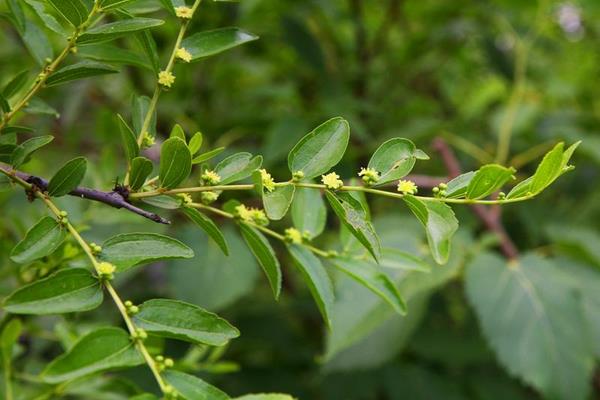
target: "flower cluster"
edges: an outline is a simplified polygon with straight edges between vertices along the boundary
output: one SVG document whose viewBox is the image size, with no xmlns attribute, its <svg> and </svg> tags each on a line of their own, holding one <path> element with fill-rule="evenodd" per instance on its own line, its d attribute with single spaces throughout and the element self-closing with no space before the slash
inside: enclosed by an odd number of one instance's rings
<svg viewBox="0 0 600 400">
<path fill-rule="evenodd" d="M 184 205 L 188 205 L 194 202 L 190 194 L 186 193 L 180 193 L 176 195 L 182 200 L 182 204 Z"/>
<path fill-rule="evenodd" d="M 97 271 L 101 279 L 106 280 L 112 280 L 114 276 L 115 275 L 113 275 L 116 270 L 116 266 L 108 262 L 100 262 L 97 267 Z"/>
<path fill-rule="evenodd" d="M 268 224 L 269 221 L 265 214 L 263 210 L 251 207 L 249 208 L 242 204 L 235 207 L 236 214 L 242 221 L 252 223 L 263 226 Z"/>
<path fill-rule="evenodd" d="M 175 56 L 179 59 L 187 63 L 188 63 L 191 61 L 192 57 L 191 53 L 185 49 L 185 48 L 181 47 L 176 50 Z"/>
<path fill-rule="evenodd" d="M 398 182 L 397 189 L 398 191 L 404 194 L 409 194 L 413 195 L 417 193 L 418 189 L 417 185 L 412 181 L 408 180 L 401 180 Z"/>
<path fill-rule="evenodd" d="M 191 19 L 193 15 L 193 11 L 190 7 L 184 6 L 177 6 L 179 7 L 175 7 L 175 12 L 176 16 L 182 19 Z"/>
<path fill-rule="evenodd" d="M 334 172 L 330 172 L 332 173 L 322 175 L 321 179 L 323 184 L 325 185 L 327 189 L 331 189 L 335 190 L 340 188 L 343 186 L 343 182 L 338 174 Z"/>
<path fill-rule="evenodd" d="M 362 179 L 365 184 L 370 186 L 376 184 L 380 177 L 379 172 L 372 168 L 361 168 L 360 172 L 358 174 L 359 177 L 362 177 Z"/>
<path fill-rule="evenodd" d="M 160 71 L 158 75 L 158 83 L 162 86 L 167 88 L 171 87 L 175 80 L 175 76 L 169 71 Z"/>
<path fill-rule="evenodd" d="M 262 183 L 263 188 L 270 192 L 272 192 L 275 188 L 275 183 L 270 173 L 267 172 L 266 169 L 261 169 L 258 171 L 260 171 Z"/>
<path fill-rule="evenodd" d="M 287 242 L 297 244 L 302 244 L 303 240 L 303 236 L 301 232 L 297 229 L 292 227 L 285 229 L 284 233 L 285 239 Z"/>
<path fill-rule="evenodd" d="M 202 173 L 201 177 L 202 183 L 205 185 L 215 185 L 219 183 L 220 183 L 221 179 L 220 175 L 214 171 L 212 170 L 206 170 Z"/>
<path fill-rule="evenodd" d="M 435 197 L 446 197 L 447 193 L 446 188 L 447 190 L 447 184 L 445 183 L 440 183 L 440 184 L 432 189 L 432 191 Z"/>
</svg>

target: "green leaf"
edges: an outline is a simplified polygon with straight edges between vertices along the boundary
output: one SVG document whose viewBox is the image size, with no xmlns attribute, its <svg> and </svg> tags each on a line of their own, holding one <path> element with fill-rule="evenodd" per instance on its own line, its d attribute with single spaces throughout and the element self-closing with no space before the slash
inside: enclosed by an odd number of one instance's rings
<svg viewBox="0 0 600 400">
<path fill-rule="evenodd" d="M 242 235 L 248 246 L 265 273 L 267 277 L 275 298 L 278 301 L 281 290 L 282 276 L 279 262 L 272 247 L 264 235 L 255 228 L 245 223 L 240 223 L 240 227 Z"/>
<path fill-rule="evenodd" d="M 273 191 L 263 190 L 262 197 L 264 208 L 268 218 L 272 220 L 280 220 L 286 215 L 294 197 L 295 189 L 295 185 L 291 184 L 275 187 Z"/>
<path fill-rule="evenodd" d="M 101 9 L 105 11 L 111 10 L 122 7 L 136 0 L 101 0 L 100 3 Z"/>
<path fill-rule="evenodd" d="M 349 194 L 344 192 L 334 193 L 326 190 L 325 194 L 334 212 L 343 224 L 362 245 L 366 248 L 377 262 L 381 254 L 381 250 L 379 240 L 373 226 L 369 220 L 367 212 L 361 203 Z"/>
<path fill-rule="evenodd" d="M 43 22 L 46 27 L 61 36 L 65 38 L 69 36 L 71 32 L 70 29 L 65 28 L 57 21 L 55 17 L 46 10 L 46 6 L 47 2 L 45 2 L 34 0 L 25 0 Z"/>
<path fill-rule="evenodd" d="M 88 270 L 79 268 L 61 270 L 47 278 L 41 279 L 18 289 L 6 298 L 3 306 L 6 311 L 18 314 L 30 314 L 41 315 L 88 311 L 96 308 L 102 303 L 103 297 L 102 287 L 98 279 L 91 274 Z"/>
<path fill-rule="evenodd" d="M 154 233 L 125 233 L 116 235 L 106 240 L 102 245 L 102 251 L 99 256 L 102 260 L 111 262 L 116 266 L 118 271 L 123 271 L 135 266 L 146 264 L 160 260 L 183 258 L 192 258 L 194 255 L 193 251 L 187 246 L 179 241 L 170 237 Z"/>
<path fill-rule="evenodd" d="M 391 306 L 395 311 L 401 315 L 405 315 L 407 311 L 405 302 L 392 281 L 377 264 L 367 261 L 357 259 L 337 257 L 331 260 L 333 265 L 379 296 Z"/>
<path fill-rule="evenodd" d="M 197 153 L 200 149 L 202 145 L 203 141 L 203 136 L 201 132 L 196 132 L 189 141 L 188 146 L 190 150 L 190 151 L 193 155 Z"/>
<path fill-rule="evenodd" d="M 170 195 L 159 195 L 157 196 L 142 198 L 143 202 L 159 208 L 172 210 L 181 208 L 182 202 L 181 198 Z"/>
<path fill-rule="evenodd" d="M 302 232 L 308 232 L 310 239 L 314 238 L 320 235 L 323 231 L 325 227 L 327 210 L 325 204 L 319 191 L 312 189 L 298 187 L 296 191 L 292 204 L 291 215 L 294 226 Z"/>
<path fill-rule="evenodd" d="M 197 344 L 203 344 L 213 346 L 223 346 L 230 340 L 239 336 L 239 331 L 225 320 L 217 315 L 192 304 L 174 300 L 162 299 L 153 299 L 145 302 L 139 306 L 139 312 L 133 318 L 136 325 L 152 334 L 163 337 L 177 339 Z"/>
<path fill-rule="evenodd" d="M 252 154 L 244 152 L 231 155 L 217 164 L 214 171 L 219 174 L 221 178 L 220 184 L 224 185 L 244 179 L 250 176 L 255 171 L 261 167 L 262 163 L 262 156 L 258 156 L 252 157 Z"/>
<path fill-rule="evenodd" d="M 199 378 L 198 377 L 174 370 L 168 370 L 163 374 L 167 383 L 174 387 L 179 396 L 186 400 L 229 400 L 229 396 L 217 388 L 207 383 Z"/>
<path fill-rule="evenodd" d="M 465 196 L 467 191 L 467 188 L 475 175 L 475 171 L 470 171 L 457 176 L 448 182 L 447 181 L 446 196 L 448 198 L 461 198 Z"/>
<path fill-rule="evenodd" d="M 301 139 L 290 152 L 288 156 L 288 165 L 291 172 L 303 171 L 305 179 L 310 179 L 323 174 L 328 171 L 342 159 L 348 143 L 350 134 L 348 122 L 340 117 L 336 117 L 329 120 L 320 125 Z"/>
<path fill-rule="evenodd" d="M 158 73 L 160 69 L 158 53 L 157 47 L 155 42 L 152 36 L 151 31 L 146 30 L 144 31 L 138 32 L 135 36 L 149 63 L 149 64 L 155 73 Z"/>
<path fill-rule="evenodd" d="M 77 187 L 81 182 L 85 174 L 87 166 L 87 160 L 83 157 L 77 157 L 64 164 L 54 175 L 49 182 L 47 190 L 49 195 L 53 197 L 59 197 L 67 194 Z"/>
<path fill-rule="evenodd" d="M 89 77 L 115 73 L 119 72 L 112 67 L 101 63 L 86 60 L 64 67 L 53 73 L 49 77 L 46 81 L 46 86 L 56 86 L 68 82 Z"/>
<path fill-rule="evenodd" d="M 89 11 L 82 0 L 48 0 L 48 1 L 60 15 L 66 19 L 69 23 L 75 27 L 79 27 L 87 18 Z"/>
<path fill-rule="evenodd" d="M 403 199 L 417 218 L 425 228 L 430 249 L 434 259 L 439 264 L 445 264 L 448 259 L 450 251 L 452 237 L 458 228 L 458 222 L 451 208 L 447 205 L 441 202 L 433 201 L 424 202 L 410 195 L 405 195 Z"/>
<path fill-rule="evenodd" d="M 51 42 L 43 30 L 30 20 L 25 20 L 25 31 L 20 33 L 25 44 L 30 53 L 38 65 L 45 66 L 48 58 L 52 59 L 54 55 Z"/>
<path fill-rule="evenodd" d="M 522 197 L 528 195 L 531 191 L 531 183 L 533 179 L 533 176 L 530 177 L 520 182 L 512 188 L 512 189 L 507 195 L 507 199 L 517 198 Z"/>
<path fill-rule="evenodd" d="M 20 336 L 22 331 L 22 325 L 21 320 L 17 318 L 13 318 L 5 325 L 0 336 L 0 352 L 2 353 L 2 357 L 4 361 L 4 368 L 8 368 L 7 361 L 10 362 L 13 355 L 13 348 Z"/>
<path fill-rule="evenodd" d="M 53 360 L 42 372 L 42 379 L 49 383 L 58 383 L 72 380 L 95 373 L 119 368 L 130 367 L 142 364 L 143 360 L 131 341 L 129 334 L 120 328 L 107 327 L 97 329 L 80 338 L 70 350 Z"/>
<path fill-rule="evenodd" d="M 197 210 L 193 208 L 187 207 L 183 207 L 182 209 L 185 214 L 197 225 L 202 229 L 212 238 L 222 251 L 225 255 L 229 255 L 229 252 L 226 240 L 222 233 L 213 221 Z"/>
<path fill-rule="evenodd" d="M 41 114 L 50 115 L 56 118 L 58 118 L 60 115 L 57 110 L 39 98 L 35 97 L 29 100 L 27 106 L 22 110 L 25 112 L 31 114 Z"/>
<path fill-rule="evenodd" d="M 407 175 L 412 169 L 416 161 L 416 148 L 413 142 L 407 139 L 401 138 L 392 138 L 381 145 L 372 156 L 368 164 L 368 168 L 374 169 L 380 174 L 380 178 L 377 182 L 377 185 L 384 184 L 401 178 Z"/>
<path fill-rule="evenodd" d="M 540 192 L 552 183 L 562 172 L 563 160 L 563 151 L 564 143 L 560 142 L 550 151 L 546 154 L 538 166 L 534 175 L 533 176 L 530 187 L 531 194 L 536 194 Z"/>
<path fill-rule="evenodd" d="M 411 271 L 430 272 L 431 270 L 431 266 L 420 258 L 408 252 L 393 248 L 382 248 L 382 256 L 379 262 L 380 266 L 385 268 Z"/>
<path fill-rule="evenodd" d="M 252 41 L 257 40 L 258 36 L 252 34 L 239 28 L 229 27 L 196 33 L 184 39 L 180 46 L 184 48 L 192 55 L 192 61 L 196 61 L 202 58 L 214 55 L 243 44 Z"/>
<path fill-rule="evenodd" d="M 59 247 L 66 237 L 66 231 L 62 225 L 54 219 L 47 216 L 38 221 L 33 227 L 28 230 L 25 236 L 13 249 L 10 256 L 11 260 L 18 263 L 26 264 L 51 254 Z"/>
<path fill-rule="evenodd" d="M 162 25 L 164 21 L 158 19 L 148 18 L 131 18 L 101 25 L 88 30 L 76 40 L 78 44 L 85 44 L 105 42 L 110 41 L 129 34 L 139 31 Z"/>
<path fill-rule="evenodd" d="M 145 182 L 147 177 L 151 174 L 153 169 L 153 165 L 151 161 L 144 157 L 136 157 L 131 160 L 131 168 L 130 181 L 129 185 L 132 190 L 139 190 L 143 186 Z"/>
<path fill-rule="evenodd" d="M 515 171 L 513 168 L 507 168 L 497 164 L 490 164 L 482 167 L 476 172 L 470 181 L 466 191 L 466 198 L 471 199 L 480 199 L 488 196 L 499 189 L 508 181 L 512 178 Z"/>
<path fill-rule="evenodd" d="M 319 259 L 309 250 L 304 247 L 296 245 L 289 245 L 288 249 L 293 259 L 295 265 L 300 271 L 312 295 L 327 326 L 331 326 L 332 309 L 334 300 L 334 295 L 333 286 L 330 278 Z"/>
<path fill-rule="evenodd" d="M 195 165 L 209 160 L 221 153 L 221 152 L 225 150 L 225 147 L 219 147 L 214 149 L 207 152 L 201 154 L 197 156 L 192 160 L 192 164 Z"/>
<path fill-rule="evenodd" d="M 14 168 L 17 168 L 25 162 L 29 156 L 42 147 L 48 144 L 53 141 L 54 137 L 50 135 L 34 137 L 23 142 L 23 143 L 16 147 L 12 154 L 12 161 L 11 163 Z"/>
<path fill-rule="evenodd" d="M 183 129 L 179 124 L 175 124 L 172 129 L 169 137 L 177 137 L 181 139 L 185 142 L 186 141 L 186 137 L 185 133 Z"/>
<path fill-rule="evenodd" d="M 146 116 L 149 111 L 150 107 L 151 99 L 146 96 L 138 96 L 134 95 L 132 98 L 132 119 L 133 131 L 138 134 L 141 134 L 143 123 Z M 147 127 L 147 131 L 151 134 L 156 134 L 156 108 L 152 112 L 149 126 Z"/>
<path fill-rule="evenodd" d="M 137 53 L 133 51 L 109 44 L 91 44 L 78 46 L 78 51 L 77 56 L 88 59 L 113 64 L 117 64 L 130 65 L 151 70 L 153 69 L 146 59 Z"/>
<path fill-rule="evenodd" d="M 508 265 L 500 258 L 492 254 L 480 254 L 471 263 L 466 272 L 466 288 L 468 297 L 478 316 L 483 332 L 499 361 L 512 375 L 516 375 L 543 393 L 545 397 L 556 399 L 587 399 L 589 392 L 589 382 L 594 366 L 593 356 L 585 329 L 580 328 L 585 325 L 580 301 L 560 267 L 536 255 L 526 255 Z"/>
<path fill-rule="evenodd" d="M 139 156 L 140 149 L 137 140 L 136 136 L 129 126 L 119 113 L 117 115 L 119 129 L 126 154 L 128 161 L 131 162 L 135 158 Z"/>
<path fill-rule="evenodd" d="M 187 179 L 191 171 L 192 163 L 191 154 L 185 142 L 181 138 L 173 137 L 168 139 L 162 144 L 159 171 L 159 179 L 163 188 L 174 188 L 186 179 Z"/>
<path fill-rule="evenodd" d="M 2 91 L 2 96 L 7 99 L 9 99 L 14 95 L 21 89 L 22 89 L 29 79 L 28 74 L 30 70 L 24 70 L 19 73 L 15 76 L 7 83 Z"/>
</svg>

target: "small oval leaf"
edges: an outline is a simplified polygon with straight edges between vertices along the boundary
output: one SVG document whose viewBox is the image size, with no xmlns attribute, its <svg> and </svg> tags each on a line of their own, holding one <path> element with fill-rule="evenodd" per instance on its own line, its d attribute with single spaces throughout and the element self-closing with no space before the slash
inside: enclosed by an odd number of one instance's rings
<svg viewBox="0 0 600 400">
<path fill-rule="evenodd" d="M 192 161 L 191 153 L 185 142 L 181 139 L 177 137 L 171 137 L 162 144 L 159 171 L 159 179 L 163 188 L 174 188 L 186 179 L 187 179 L 191 171 Z"/>
<path fill-rule="evenodd" d="M 262 166 L 262 156 L 258 156 L 252 157 L 252 154 L 243 152 L 232 155 L 224 159 L 215 166 L 215 171 L 221 178 L 220 184 L 224 185 L 244 179 L 252 175 L 252 173 Z"/>
<path fill-rule="evenodd" d="M 213 221 L 197 210 L 193 208 L 187 207 L 183 207 L 182 209 L 185 214 L 197 225 L 207 233 L 217 244 L 221 249 L 225 255 L 229 255 L 229 250 L 225 238 L 222 233 Z"/>
<path fill-rule="evenodd" d="M 19 289 L 7 297 L 4 303 L 4 309 L 9 312 L 19 314 L 30 314 L 41 315 L 88 311 L 96 308 L 102 303 L 103 297 L 102 287 L 98 279 L 91 274 L 88 270 L 80 268 L 62 270 L 46 278 L 34 282 Z"/>
<path fill-rule="evenodd" d="M 326 220 L 327 210 L 321 194 L 318 190 L 298 187 L 296 191 L 292 204 L 291 215 L 295 227 L 303 233 L 307 232 L 311 239 L 316 237 L 324 231 Z"/>
<path fill-rule="evenodd" d="M 87 61 L 82 61 L 75 64 L 64 67 L 50 75 L 44 84 L 49 87 L 54 86 L 68 82 L 89 77 L 110 74 L 119 72 L 114 68 L 102 63 L 85 60 Z"/>
<path fill-rule="evenodd" d="M 151 174 L 153 169 L 153 165 L 151 161 L 144 157 L 136 157 L 132 159 L 131 164 L 130 182 L 129 185 L 132 190 L 139 190 L 143 186 L 145 182 L 147 177 Z"/>
<path fill-rule="evenodd" d="M 111 262 L 116 266 L 118 271 L 123 271 L 132 267 L 150 263 L 156 261 L 165 259 L 186 258 L 192 258 L 194 254 L 190 248 L 181 242 L 170 237 L 154 233 L 127 233 L 123 234 L 119 234 L 108 239 L 102 244 L 102 251 L 99 255 L 100 259 Z"/>
<path fill-rule="evenodd" d="M 401 178 L 407 175 L 412 169 L 416 161 L 416 147 L 412 141 L 402 138 L 393 138 L 383 143 L 373 154 L 368 164 L 368 168 L 375 169 L 380 175 L 377 185 L 384 184 Z"/>
<path fill-rule="evenodd" d="M 281 286 L 282 278 L 280 265 L 273 249 L 264 235 L 255 228 L 244 223 L 240 223 L 240 227 L 242 235 L 251 251 L 261 266 L 267 277 L 275 298 L 277 301 L 281 291 Z"/>
<path fill-rule="evenodd" d="M 209 384 L 198 377 L 174 370 L 167 370 L 164 374 L 165 379 L 176 391 L 179 397 L 181 397 L 186 400 L 230 400 L 229 396 L 217 388 Z"/>
<path fill-rule="evenodd" d="M 81 182 L 85 174 L 87 166 L 87 160 L 83 157 L 78 157 L 69 161 L 50 179 L 47 190 L 48 194 L 53 197 L 58 197 L 66 195 L 78 186 Z"/>
<path fill-rule="evenodd" d="M 272 220 L 280 220 L 286 215 L 294 197 L 295 189 L 295 185 L 291 184 L 274 187 L 274 191 L 263 190 L 262 197 L 264 208 L 268 218 Z"/>
<path fill-rule="evenodd" d="M 66 231 L 63 226 L 54 219 L 47 216 L 38 221 L 33 227 L 28 230 L 25 236 L 13 249 L 10 256 L 11 260 L 18 263 L 26 264 L 51 254 L 59 247 L 66 237 Z"/>
<path fill-rule="evenodd" d="M 248 42 L 257 40 L 258 36 L 252 34 L 239 28 L 231 27 L 196 33 L 186 38 L 182 42 L 181 47 L 185 48 L 192 56 L 192 61 L 196 61 L 202 58 L 214 55 Z"/>
<path fill-rule="evenodd" d="M 329 120 L 320 125 L 301 139 L 290 152 L 288 156 L 288 164 L 290 172 L 294 173 L 298 171 L 302 171 L 306 180 L 320 175 L 328 171 L 342 159 L 348 143 L 350 134 L 348 122 L 340 117 L 336 117 Z"/>
<path fill-rule="evenodd" d="M 135 324 L 150 333 L 158 336 L 177 339 L 197 344 L 203 344 L 213 346 L 223 346 L 230 340 L 239 336 L 239 331 L 225 320 L 217 315 L 192 304 L 174 300 L 164 299 L 154 299 L 145 302 L 139 306 L 139 313 L 135 314 L 134 319 Z"/>
<path fill-rule="evenodd" d="M 501 188 L 508 180 L 512 179 L 515 171 L 513 168 L 509 168 L 496 164 L 483 165 L 478 171 L 477 170 L 468 185 L 465 194 L 467 199 L 480 199 L 488 196 Z"/>
</svg>

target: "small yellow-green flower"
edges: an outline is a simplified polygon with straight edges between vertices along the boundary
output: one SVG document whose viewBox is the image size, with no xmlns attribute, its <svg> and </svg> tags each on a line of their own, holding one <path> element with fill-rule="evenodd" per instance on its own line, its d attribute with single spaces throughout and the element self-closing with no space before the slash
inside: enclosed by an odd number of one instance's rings
<svg viewBox="0 0 600 400">
<path fill-rule="evenodd" d="M 380 176 L 378 172 L 375 169 L 371 168 L 361 168 L 360 172 L 358 174 L 359 177 L 362 177 L 363 182 L 365 182 L 365 184 L 370 185 L 374 184 L 379 180 Z"/>
<path fill-rule="evenodd" d="M 247 222 L 254 223 L 260 225 L 268 225 L 268 219 L 265 214 L 263 210 L 261 210 L 254 208 L 249 208 L 242 204 L 235 207 L 236 212 L 239 217 L 242 221 Z"/>
<path fill-rule="evenodd" d="M 299 170 L 294 172 L 293 171 L 292 177 L 295 182 L 301 181 L 304 177 L 305 176 L 303 171 Z"/>
<path fill-rule="evenodd" d="M 263 187 L 268 191 L 271 192 L 275 189 L 275 183 L 270 173 L 267 172 L 266 169 L 260 169 L 261 178 Z"/>
<path fill-rule="evenodd" d="M 144 148 L 148 148 L 154 145 L 155 143 L 155 138 L 147 131 L 143 133 L 142 143 L 142 147 Z"/>
<path fill-rule="evenodd" d="M 201 178 L 204 183 L 208 185 L 214 185 L 218 184 L 221 180 L 221 178 L 219 174 L 212 170 L 206 170 L 202 173 Z"/>
<path fill-rule="evenodd" d="M 113 279 L 113 275 L 116 270 L 116 266 L 108 262 L 100 262 L 98 266 L 97 267 L 97 271 L 101 278 L 108 279 Z"/>
<path fill-rule="evenodd" d="M 185 48 L 181 47 L 176 50 L 176 54 L 175 54 L 177 58 L 182 60 L 182 61 L 190 63 L 189 62 L 191 61 L 192 57 L 191 53 L 188 52 Z"/>
<path fill-rule="evenodd" d="M 418 189 L 417 185 L 413 182 L 409 180 L 400 180 L 398 183 L 397 190 L 402 193 L 405 194 L 416 194 L 418 190 Z"/>
<path fill-rule="evenodd" d="M 216 201 L 217 200 L 219 195 L 217 192 L 211 191 L 204 191 L 206 192 L 201 192 L 201 195 L 200 195 L 202 203 L 207 205 L 212 203 Z"/>
<path fill-rule="evenodd" d="M 190 194 L 186 193 L 180 193 L 176 195 L 182 199 L 182 204 L 187 205 L 191 204 L 193 201 L 193 200 Z"/>
<path fill-rule="evenodd" d="M 158 83 L 163 86 L 166 87 L 170 88 L 174 82 L 175 80 L 175 76 L 169 71 L 160 71 L 158 75 Z"/>
<path fill-rule="evenodd" d="M 292 227 L 285 229 L 284 233 L 285 237 L 286 240 L 291 243 L 297 244 L 301 244 L 303 240 L 303 236 L 301 232 L 297 229 Z"/>
<path fill-rule="evenodd" d="M 190 8 L 186 6 L 178 6 L 180 7 L 175 7 L 175 12 L 177 17 L 184 19 L 191 19 L 193 15 L 193 10 Z"/>
<path fill-rule="evenodd" d="M 338 174 L 334 172 L 324 175 L 322 175 L 321 179 L 323 184 L 329 189 L 338 189 L 342 187 L 343 186 L 343 182 Z"/>
</svg>

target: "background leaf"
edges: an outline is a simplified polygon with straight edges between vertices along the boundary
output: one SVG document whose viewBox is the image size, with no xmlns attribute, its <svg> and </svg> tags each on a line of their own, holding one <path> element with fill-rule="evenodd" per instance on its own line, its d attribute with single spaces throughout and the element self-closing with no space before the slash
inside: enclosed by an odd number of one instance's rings
<svg viewBox="0 0 600 400">
<path fill-rule="evenodd" d="M 262 197 L 264 208 L 268 218 L 272 220 L 280 220 L 286 215 L 294 197 L 295 190 L 295 186 L 291 184 L 288 185 L 276 186 L 273 191 L 263 190 Z"/>
<path fill-rule="evenodd" d="M 294 226 L 302 232 L 308 232 L 310 238 L 314 238 L 320 235 L 325 228 L 327 210 L 325 204 L 319 191 L 312 189 L 297 187 L 291 209 L 291 214 Z"/>
</svg>

